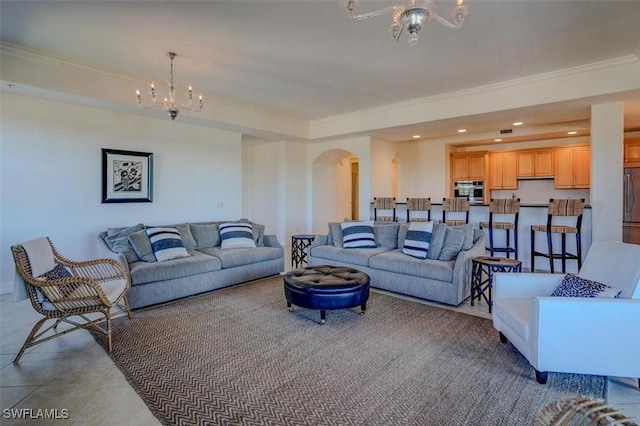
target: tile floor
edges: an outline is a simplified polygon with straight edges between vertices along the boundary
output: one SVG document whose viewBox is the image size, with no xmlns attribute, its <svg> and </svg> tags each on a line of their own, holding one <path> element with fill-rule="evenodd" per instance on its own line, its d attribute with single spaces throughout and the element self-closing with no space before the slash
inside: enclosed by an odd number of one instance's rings
<svg viewBox="0 0 640 426">
<path fill-rule="evenodd" d="M 159 424 L 106 353 L 86 331 L 74 332 L 42 344 L 28 350 L 16 366 L 11 362 L 33 325 L 40 318 L 27 301 L 12 303 L 10 294 L 0 295 L 0 407 L 2 411 L 0 421 L 2 425 L 32 424 L 37 421 L 30 419 L 6 419 L 10 409 L 32 409 L 32 416 L 38 415 L 37 409 L 57 409 L 58 417 L 69 417 L 63 420 L 38 420 L 36 424 L 108 425 L 121 424 L 152 425 Z M 624 410 L 625 414 L 640 419 L 640 392 L 637 380 L 629 378 L 610 378 L 607 399 L 608 403 Z M 471 307 L 467 301 L 454 310 L 474 315 L 490 318 L 484 303 Z"/>
</svg>

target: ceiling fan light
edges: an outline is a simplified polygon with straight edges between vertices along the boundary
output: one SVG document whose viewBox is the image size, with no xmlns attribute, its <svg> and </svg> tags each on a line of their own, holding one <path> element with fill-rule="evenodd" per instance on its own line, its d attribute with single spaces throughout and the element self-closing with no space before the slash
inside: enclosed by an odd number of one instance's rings
<svg viewBox="0 0 640 426">
<path fill-rule="evenodd" d="M 417 45 L 419 41 L 419 37 L 417 31 L 415 31 L 411 33 L 408 38 L 408 44 L 412 46 L 413 46 Z"/>
</svg>

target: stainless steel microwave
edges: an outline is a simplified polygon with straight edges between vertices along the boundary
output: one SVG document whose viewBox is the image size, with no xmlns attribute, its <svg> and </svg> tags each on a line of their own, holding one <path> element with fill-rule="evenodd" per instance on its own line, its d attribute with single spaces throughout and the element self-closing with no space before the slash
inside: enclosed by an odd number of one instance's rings
<svg viewBox="0 0 640 426">
<path fill-rule="evenodd" d="M 454 181 L 454 197 L 464 197 L 468 198 L 471 204 L 483 204 L 484 200 L 484 181 Z"/>
</svg>

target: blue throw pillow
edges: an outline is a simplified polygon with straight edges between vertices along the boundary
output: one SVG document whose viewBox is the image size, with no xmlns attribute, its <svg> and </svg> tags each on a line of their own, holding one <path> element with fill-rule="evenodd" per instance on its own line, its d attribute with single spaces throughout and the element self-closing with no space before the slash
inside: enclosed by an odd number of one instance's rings
<svg viewBox="0 0 640 426">
<path fill-rule="evenodd" d="M 219 225 L 219 229 L 221 240 L 221 249 L 240 248 L 255 248 L 256 244 L 253 238 L 253 226 L 249 223 L 232 222 L 234 223 L 222 223 Z"/>
<path fill-rule="evenodd" d="M 412 222 L 409 226 L 404 242 L 402 253 L 421 259 L 426 259 L 433 233 L 433 221 L 428 222 Z"/>
<path fill-rule="evenodd" d="M 570 297 L 587 297 L 614 298 L 618 297 L 622 290 L 594 281 L 582 278 L 573 274 L 567 274 L 560 285 L 555 289 L 551 296 Z"/>
<path fill-rule="evenodd" d="M 354 221 L 352 222 L 344 222 L 341 224 L 343 248 L 377 248 L 374 235 L 373 221 Z"/>
<path fill-rule="evenodd" d="M 155 227 L 151 228 L 147 228 L 146 232 L 149 237 L 154 254 L 158 262 L 189 256 L 189 254 L 185 248 L 179 232 L 176 228 L 164 227 Z"/>
</svg>

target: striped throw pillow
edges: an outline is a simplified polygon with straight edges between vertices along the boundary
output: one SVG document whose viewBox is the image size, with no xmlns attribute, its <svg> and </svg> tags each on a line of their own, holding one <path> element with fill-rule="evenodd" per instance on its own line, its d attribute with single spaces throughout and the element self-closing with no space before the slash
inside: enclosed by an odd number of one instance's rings
<svg viewBox="0 0 640 426">
<path fill-rule="evenodd" d="M 253 231 L 251 223 L 240 223 L 234 222 L 232 223 L 222 223 L 219 225 L 219 229 L 221 240 L 221 249 L 240 248 L 255 248 L 256 246 L 253 236 Z"/>
<path fill-rule="evenodd" d="M 158 262 L 190 256 L 185 248 L 179 232 L 176 228 L 164 227 L 153 227 L 146 229 L 155 257 Z"/>
<path fill-rule="evenodd" d="M 356 221 L 352 222 L 345 222 L 341 223 L 341 227 L 343 236 L 343 248 L 376 248 L 376 245 L 374 235 L 373 221 L 363 221 L 361 222 Z"/>
<path fill-rule="evenodd" d="M 426 259 L 433 232 L 433 221 L 427 222 L 412 222 L 409 226 L 402 251 L 405 254 L 421 259 Z"/>
</svg>

